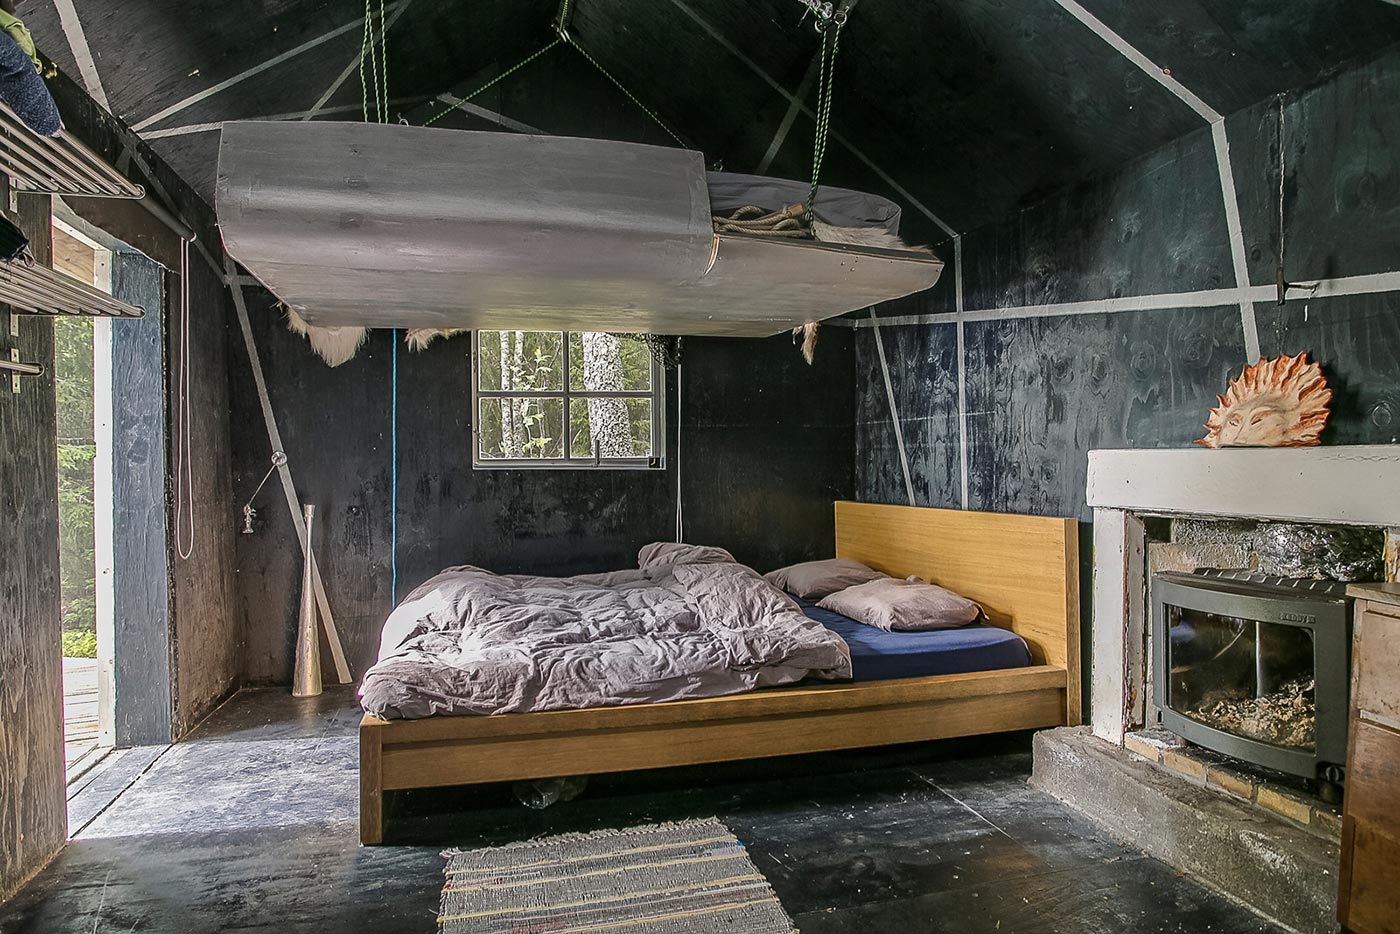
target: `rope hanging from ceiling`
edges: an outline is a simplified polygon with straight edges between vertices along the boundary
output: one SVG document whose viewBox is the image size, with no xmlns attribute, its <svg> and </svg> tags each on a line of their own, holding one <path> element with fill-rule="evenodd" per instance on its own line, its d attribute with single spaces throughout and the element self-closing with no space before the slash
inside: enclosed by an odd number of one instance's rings
<svg viewBox="0 0 1400 934">
<path fill-rule="evenodd" d="M 828 139 L 834 83 L 835 62 L 839 47 L 840 36 L 847 19 L 847 9 L 842 9 L 833 14 L 828 21 L 818 20 L 818 28 L 821 34 L 821 42 L 818 103 L 817 108 L 811 184 L 806 205 L 805 217 L 809 228 L 814 226 L 815 220 L 814 208 L 819 186 L 819 181 Z"/>
<path fill-rule="evenodd" d="M 362 103 L 365 122 L 388 123 L 389 110 L 388 74 L 386 49 L 387 33 L 386 9 L 384 0 L 379 0 L 376 35 L 376 17 L 372 4 L 373 0 L 365 0 L 364 29 L 359 69 L 362 88 Z M 374 117 L 371 121 L 371 88 L 373 93 Z"/>
</svg>

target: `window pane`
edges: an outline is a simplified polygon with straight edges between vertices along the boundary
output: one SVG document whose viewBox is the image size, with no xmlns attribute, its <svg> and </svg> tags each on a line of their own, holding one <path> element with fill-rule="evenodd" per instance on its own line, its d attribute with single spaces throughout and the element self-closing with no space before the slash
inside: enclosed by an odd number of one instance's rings
<svg viewBox="0 0 1400 934">
<path fill-rule="evenodd" d="M 624 391 L 646 392 L 651 389 L 651 355 L 645 340 L 637 337 L 595 332 L 572 332 L 570 336 L 570 389 L 575 392 Z"/>
<path fill-rule="evenodd" d="M 597 444 L 596 454 L 602 459 L 618 458 L 651 457 L 653 453 L 652 436 L 652 402 L 648 399 L 587 398 L 571 400 L 570 425 L 571 434 L 570 451 L 572 458 L 592 459 L 595 455 L 595 440 Z"/>
<path fill-rule="evenodd" d="M 554 459 L 563 457 L 563 398 L 524 398 L 498 397 L 480 399 L 478 430 L 479 458 L 484 459 Z"/>
<path fill-rule="evenodd" d="M 539 331 L 483 331 L 478 332 L 478 387 L 485 391 L 560 391 L 563 387 L 562 358 L 563 333 Z"/>
</svg>

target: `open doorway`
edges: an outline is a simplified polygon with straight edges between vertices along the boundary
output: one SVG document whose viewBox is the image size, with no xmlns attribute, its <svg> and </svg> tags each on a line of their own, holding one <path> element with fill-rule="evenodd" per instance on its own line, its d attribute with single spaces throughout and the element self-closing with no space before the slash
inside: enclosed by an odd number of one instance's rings
<svg viewBox="0 0 1400 934">
<path fill-rule="evenodd" d="M 103 436 L 110 442 L 110 429 L 104 433 L 102 412 L 109 412 L 110 377 L 100 372 L 111 363 L 95 350 L 109 343 L 103 339 L 109 320 L 61 315 L 55 319 L 55 378 L 57 409 L 57 445 L 66 777 L 71 784 L 98 765 L 113 744 L 113 673 L 112 607 L 102 580 L 111 578 L 110 555 L 98 546 L 111 522 L 111 487 L 110 456 L 103 457 Z M 112 251 L 56 217 L 52 228 L 53 268 L 110 294 L 112 289 Z"/>
</svg>

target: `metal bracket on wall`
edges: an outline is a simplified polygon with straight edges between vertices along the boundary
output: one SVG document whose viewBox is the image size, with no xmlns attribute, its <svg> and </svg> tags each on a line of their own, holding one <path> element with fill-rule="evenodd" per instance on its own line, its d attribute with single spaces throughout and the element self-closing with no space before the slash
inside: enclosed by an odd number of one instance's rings
<svg viewBox="0 0 1400 934">
<path fill-rule="evenodd" d="M 11 392 L 18 395 L 21 391 L 20 377 L 25 376 L 42 376 L 45 369 L 40 365 L 20 362 L 20 352 L 17 348 L 13 348 L 9 351 L 8 360 L 0 360 L 0 371 L 10 372 Z"/>
</svg>

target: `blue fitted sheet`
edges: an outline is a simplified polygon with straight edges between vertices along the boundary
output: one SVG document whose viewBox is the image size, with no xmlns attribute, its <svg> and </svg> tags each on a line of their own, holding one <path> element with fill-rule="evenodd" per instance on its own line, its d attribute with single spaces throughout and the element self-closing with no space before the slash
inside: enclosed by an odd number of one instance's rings
<svg viewBox="0 0 1400 934">
<path fill-rule="evenodd" d="M 851 649 L 853 682 L 874 681 L 1025 667 L 1031 664 L 1030 652 L 1023 639 L 1011 631 L 981 624 L 954 629 L 920 632 L 887 632 L 817 606 L 800 598 L 794 597 L 806 615 L 841 636 Z"/>
</svg>

